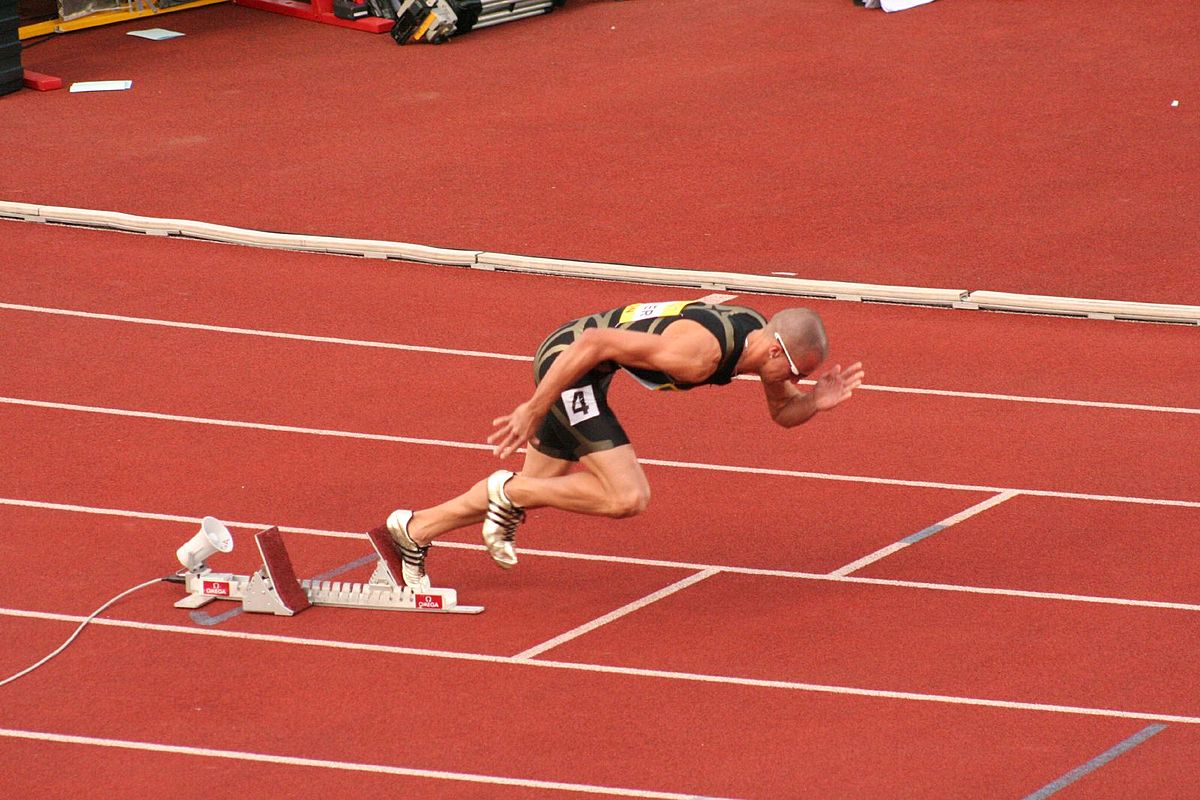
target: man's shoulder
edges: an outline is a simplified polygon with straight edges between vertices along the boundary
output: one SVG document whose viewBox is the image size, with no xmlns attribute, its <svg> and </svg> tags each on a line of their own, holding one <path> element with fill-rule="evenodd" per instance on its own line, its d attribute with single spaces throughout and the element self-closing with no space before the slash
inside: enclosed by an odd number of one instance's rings
<svg viewBox="0 0 1200 800">
<path fill-rule="evenodd" d="M 753 308 L 739 305 L 715 304 L 699 302 L 689 306 L 684 316 L 705 316 L 731 322 L 737 326 L 751 329 L 763 327 L 768 323 L 765 316 Z"/>
</svg>

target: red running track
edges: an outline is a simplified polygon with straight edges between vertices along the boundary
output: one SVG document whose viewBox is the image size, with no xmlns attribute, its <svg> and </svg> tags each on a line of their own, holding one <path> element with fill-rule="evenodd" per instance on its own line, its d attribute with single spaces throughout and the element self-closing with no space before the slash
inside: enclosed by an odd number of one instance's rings
<svg viewBox="0 0 1200 800">
<path fill-rule="evenodd" d="M 869 384 L 844 408 L 792 433 L 770 428 L 754 383 L 664 398 L 621 387 L 614 398 L 647 466 L 656 496 L 646 515 L 617 523 L 539 512 L 521 532 L 525 558 L 512 574 L 493 569 L 466 532 L 432 554 L 432 576 L 488 609 L 482 617 L 436 617 L 316 608 L 289 620 L 207 607 L 196 619 L 172 607 L 180 588 L 159 583 L 122 600 L 57 659 L 0 691 L 0 769 L 16 797 L 58 797 L 87 791 L 126 796 L 265 781 L 282 792 L 389 790 L 435 797 L 576 796 L 597 786 L 683 797 L 1025 797 L 1155 723 L 1164 730 L 1060 793 L 1064 797 L 1184 797 L 1197 752 L 1196 645 L 1200 595 L 1191 577 L 1200 507 L 1192 443 L 1200 432 L 1192 328 L 823 302 L 837 358 L 866 360 Z M 254 570 L 254 526 L 283 524 L 298 571 L 306 577 L 354 563 L 370 550 L 360 533 L 398 504 L 435 502 L 495 467 L 481 442 L 490 421 L 529 391 L 528 352 L 562 317 L 632 301 L 692 293 L 273 252 L 31 225 L 4 224 L 30 259 L 0 275 L 0 325 L 12 356 L 0 377 L 0 427 L 10 451 L 0 470 L 0 530 L 6 531 L 0 621 L 11 645 L 0 658 L 1 677 L 51 651 L 85 615 L 120 590 L 173 570 L 173 551 L 205 513 L 234 522 L 237 547 L 221 568 Z M 838 579 L 826 575 L 1005 491 L 1003 502 Z M 698 582 L 550 648 L 543 645 L 692 575 Z M 63 314 L 62 310 L 350 340 L 338 343 Z M 1060 399 L 1072 404 L 895 392 L 898 387 Z M 455 355 L 367 346 L 366 342 L 471 350 Z M 781 299 L 739 298 L 770 313 Z M 1087 405 L 1087 401 L 1154 406 L 1155 410 Z M 357 566 L 344 579 L 363 580 L 371 566 Z"/>
</svg>

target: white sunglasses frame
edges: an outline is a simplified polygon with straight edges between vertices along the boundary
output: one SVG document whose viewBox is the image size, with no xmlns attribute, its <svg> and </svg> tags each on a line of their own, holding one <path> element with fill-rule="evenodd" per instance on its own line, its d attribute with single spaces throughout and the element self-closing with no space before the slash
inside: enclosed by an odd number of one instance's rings
<svg viewBox="0 0 1200 800">
<path fill-rule="evenodd" d="M 801 377 L 802 375 L 789 353 L 779 333 L 775 331 L 774 338 L 778 343 L 789 365 L 792 374 L 796 377 Z"/>
</svg>

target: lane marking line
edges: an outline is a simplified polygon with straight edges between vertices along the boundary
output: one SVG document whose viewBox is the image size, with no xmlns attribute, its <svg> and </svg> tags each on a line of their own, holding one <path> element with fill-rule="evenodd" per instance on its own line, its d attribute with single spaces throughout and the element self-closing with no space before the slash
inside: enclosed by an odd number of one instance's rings
<svg viewBox="0 0 1200 800">
<path fill-rule="evenodd" d="M 712 293 L 699 298 L 697 301 L 716 305 L 726 303 L 731 300 L 737 299 L 738 295 L 732 294 Z"/>
<path fill-rule="evenodd" d="M 1052 704 L 899 691 L 698 673 L 541 659 L 518 660 L 513 657 L 332 640 L 313 639 L 269 634 L 260 634 L 219 629 L 137 622 L 97 617 L 89 625 L 163 633 L 218 637 L 263 643 L 312 647 L 540 668 L 632 677 L 686 681 L 692 682 L 884 699 L 923 702 L 1123 719 L 1134 719 L 1165 723 L 1200 724 L 1200 716 L 1195 716 Z M 82 622 L 83 616 L 5 608 L 0 607 L 0 616 L 74 623 Z"/>
<path fill-rule="evenodd" d="M 1103 766 L 1122 754 L 1132 749 L 1166 728 L 1164 724 L 1153 724 L 1124 740 L 1095 758 L 1067 773 L 1036 792 L 1027 796 L 1024 800 L 1044 800 L 1062 789 Z"/>
<path fill-rule="evenodd" d="M 58 503 L 9 498 L 0 498 L 0 505 L 7 505 L 39 509 L 124 517 L 158 521 L 198 524 L 204 519 L 200 516 L 179 515 Z M 320 529 L 297 527 L 280 527 L 281 532 L 290 532 L 334 538 L 342 538 L 368 540 L 366 534 L 361 532 L 344 532 Z M 227 527 L 239 527 L 261 529 L 272 527 L 272 523 L 266 523 L 222 520 Z M 483 544 L 478 547 L 483 550 Z"/>
<path fill-rule="evenodd" d="M 0 736 L 20 739 L 202 757 L 254 762 L 432 779 L 615 796 L 624 796 L 657 800 L 693 800 L 697 795 L 638 789 L 633 789 L 543 780 L 512 778 L 474 773 L 456 772 L 289 756 L 116 739 L 4 728 L 0 728 Z"/>
<path fill-rule="evenodd" d="M 514 660 L 526 660 L 531 659 L 551 649 L 595 630 L 605 625 L 719 573 L 718 568 L 709 568 L 689 576 L 653 593 L 535 646 L 529 648 L 514 656 Z"/>
<path fill-rule="evenodd" d="M 1109 597 L 990 587 L 980 587 L 909 580 L 836 575 L 776 569 L 704 564 L 614 555 L 522 548 L 523 555 L 696 571 L 712 569 L 725 573 L 777 578 L 844 583 L 1057 601 L 1075 602 L 1196 612 L 1200 610 L 1200 604 Z M 48 510 L 196 524 L 202 522 L 202 516 L 173 515 L 5 498 L 0 498 L 0 506 L 4 505 Z M 280 532 L 334 538 L 366 540 L 367 534 L 279 525 Z M 436 547 L 484 551 L 485 545 L 439 540 Z M 227 527 L 263 530 L 271 524 L 222 520 Z"/>
<path fill-rule="evenodd" d="M 439 446 L 462 449 L 493 450 L 492 446 L 485 443 L 472 443 L 381 434 L 360 433 L 340 430 L 314 428 L 191 416 L 43 401 L 38 401 L 7 397 L 0 397 L 0 403 L 12 405 L 162 421 L 187 423 L 276 432 L 410 444 Z"/>
<path fill-rule="evenodd" d="M 1196 508 L 1200 508 L 1200 501 L 1180 500 L 991 486 L 886 478 L 716 464 L 638 457 L 638 463 L 649 465 L 711 471 L 804 478 L 872 484 L 978 492 L 999 493 L 1009 491 L 1032 496 Z M 161 413 L 0 396 L 0 404 L 162 421 L 300 434 L 454 448 L 492 451 L 493 447 L 488 444 L 305 427 Z"/>
<path fill-rule="evenodd" d="M 532 362 L 533 357 L 529 356 L 463 349 L 458 349 L 292 333 L 176 321 L 7 303 L 0 303 L 0 310 L 18 311 L 193 330 L 349 346 L 523 362 Z M 939 389 L 863 384 L 859 390 L 1010 402 L 1017 402 L 1125 410 L 1200 415 L 1200 408 L 1196 408 L 1042 397 Z M 759 381 L 758 377 L 753 375 L 734 376 L 740 380 Z M 733 299 L 737 295 L 708 295 L 714 297 Z M 799 382 L 805 385 L 813 385 L 814 381 L 806 380 Z"/>
<path fill-rule="evenodd" d="M 933 389 L 864 384 L 858 388 L 874 391 L 923 395 L 936 395 L 959 398 L 1074 406 L 1122 410 L 1129 410 L 1200 415 L 1200 408 L 1180 407 L 1056 398 L 1012 395 L 1007 394 Z"/>
<path fill-rule="evenodd" d="M 462 349 L 455 349 L 365 340 L 281 332 L 139 317 L 5 303 L 0 303 L 0 309 L 56 315 L 182 329 L 242 335 L 317 343 L 438 354 L 528 362 L 532 362 L 532 357 Z"/>
<path fill-rule="evenodd" d="M 1017 496 L 1019 492 L 1007 490 L 972 506 L 920 531 L 876 551 L 831 572 L 834 576 L 845 576 L 910 546 L 943 530 Z"/>
</svg>

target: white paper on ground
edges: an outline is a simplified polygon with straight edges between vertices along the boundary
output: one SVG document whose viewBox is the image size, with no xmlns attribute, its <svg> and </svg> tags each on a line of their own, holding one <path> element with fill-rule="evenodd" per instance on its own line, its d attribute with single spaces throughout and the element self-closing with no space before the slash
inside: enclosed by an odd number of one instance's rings
<svg viewBox="0 0 1200 800">
<path fill-rule="evenodd" d="M 161 28 L 142 29 L 141 30 L 129 31 L 129 35 L 155 41 L 165 40 L 183 36 L 186 34 Z"/>
<path fill-rule="evenodd" d="M 132 80 L 115 80 L 111 81 L 100 81 L 78 82 L 71 84 L 69 91 L 73 93 L 78 92 L 113 91 L 118 91 L 130 89 L 132 85 Z"/>
<path fill-rule="evenodd" d="M 885 12 L 892 12 L 905 10 L 934 1 L 932 0 L 881 0 L 881 6 Z"/>
</svg>

